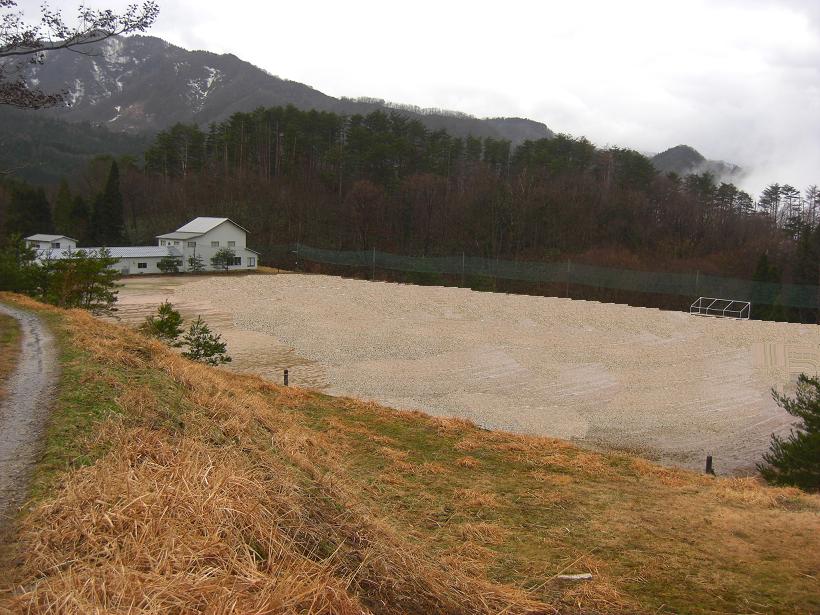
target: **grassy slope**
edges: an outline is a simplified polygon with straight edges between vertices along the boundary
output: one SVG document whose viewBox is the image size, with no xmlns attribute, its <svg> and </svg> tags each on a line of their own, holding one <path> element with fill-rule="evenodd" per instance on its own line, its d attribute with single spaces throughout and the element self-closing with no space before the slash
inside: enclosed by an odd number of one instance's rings
<svg viewBox="0 0 820 615">
<path fill-rule="evenodd" d="M 4 386 L 6 378 L 10 375 L 16 364 L 16 360 L 20 351 L 20 330 L 16 320 L 13 318 L 4 314 L 0 314 L 0 399 L 2 399 L 5 391 Z"/>
<path fill-rule="evenodd" d="M 49 310 L 48 316 L 63 343 L 64 371 L 60 395 L 34 488 L 36 503 L 22 521 L 13 576 L 19 584 L 5 596 L 10 609 L 62 603 L 75 612 L 137 604 L 148 612 L 165 612 L 199 603 L 215 608 L 237 603 L 237 613 L 273 607 L 280 612 L 500 612 L 656 613 L 819 612 L 817 576 L 820 571 L 820 498 L 739 479 L 716 479 L 659 467 L 623 454 L 595 455 L 559 441 L 483 431 L 465 422 L 396 412 L 377 405 L 276 386 L 254 377 L 243 377 L 189 363 L 154 342 L 76 312 Z M 592 582 L 562 581 L 556 574 L 593 572 Z"/>
</svg>

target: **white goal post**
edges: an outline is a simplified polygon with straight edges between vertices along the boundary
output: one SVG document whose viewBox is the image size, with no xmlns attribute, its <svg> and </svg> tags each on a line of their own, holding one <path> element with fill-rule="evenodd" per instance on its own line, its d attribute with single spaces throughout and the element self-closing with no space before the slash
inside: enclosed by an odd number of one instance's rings
<svg viewBox="0 0 820 615">
<path fill-rule="evenodd" d="M 690 307 L 690 314 L 697 315 L 748 320 L 750 316 L 751 303 L 747 301 L 706 297 L 699 297 Z"/>
</svg>

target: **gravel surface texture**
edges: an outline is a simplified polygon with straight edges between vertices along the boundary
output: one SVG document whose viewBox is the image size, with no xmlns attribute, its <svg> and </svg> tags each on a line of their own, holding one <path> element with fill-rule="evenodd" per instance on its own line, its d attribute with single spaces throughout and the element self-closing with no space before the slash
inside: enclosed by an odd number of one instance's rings
<svg viewBox="0 0 820 615">
<path fill-rule="evenodd" d="M 718 473 L 750 473 L 773 434 L 787 432 L 792 419 L 771 400 L 770 387 L 791 390 L 798 372 L 817 373 L 820 362 L 820 330 L 819 326 L 703 318 L 684 313 L 574 300 L 476 292 L 465 289 L 403 285 L 320 276 L 288 274 L 267 276 L 176 278 L 128 281 L 120 296 L 125 316 L 136 319 L 167 296 L 189 314 L 202 313 L 224 334 L 235 357 L 232 369 L 251 371 L 279 380 L 284 367 L 291 369 L 291 382 L 341 394 L 376 400 L 394 407 L 467 418 L 488 428 L 571 439 L 590 446 L 630 450 L 667 464 L 702 469 L 707 454 L 713 454 Z"/>
</svg>

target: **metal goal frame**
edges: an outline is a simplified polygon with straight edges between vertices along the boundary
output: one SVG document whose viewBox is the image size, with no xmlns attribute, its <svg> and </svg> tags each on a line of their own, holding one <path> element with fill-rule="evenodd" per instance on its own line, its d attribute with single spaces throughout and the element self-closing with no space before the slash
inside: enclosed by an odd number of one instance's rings
<svg viewBox="0 0 820 615">
<path fill-rule="evenodd" d="M 706 297 L 700 297 L 690 305 L 690 315 L 708 316 L 722 318 L 731 318 L 741 320 L 750 320 L 751 303 L 747 301 L 720 298 Z"/>
</svg>

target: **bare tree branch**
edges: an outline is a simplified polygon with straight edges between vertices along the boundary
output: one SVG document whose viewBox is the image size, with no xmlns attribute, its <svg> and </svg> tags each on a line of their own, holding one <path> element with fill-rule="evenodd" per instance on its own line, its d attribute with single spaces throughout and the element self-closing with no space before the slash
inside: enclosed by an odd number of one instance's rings
<svg viewBox="0 0 820 615">
<path fill-rule="evenodd" d="M 70 25 L 64 20 L 60 10 L 52 10 L 48 4 L 42 4 L 40 22 L 34 25 L 27 23 L 22 12 L 17 10 L 17 0 L 0 0 L 0 95 L 0 103 L 26 109 L 35 109 L 54 106 L 65 103 L 66 92 L 46 93 L 27 84 L 22 75 L 24 64 L 10 60 L 4 62 L 2 58 L 27 59 L 29 63 L 44 64 L 48 52 L 67 49 L 86 55 L 91 55 L 77 47 L 101 42 L 114 36 L 145 31 L 154 23 L 159 13 L 159 7 L 155 1 L 147 0 L 140 5 L 130 4 L 123 13 L 118 14 L 109 9 L 96 10 L 80 5 L 77 11 L 76 25 Z"/>
</svg>

